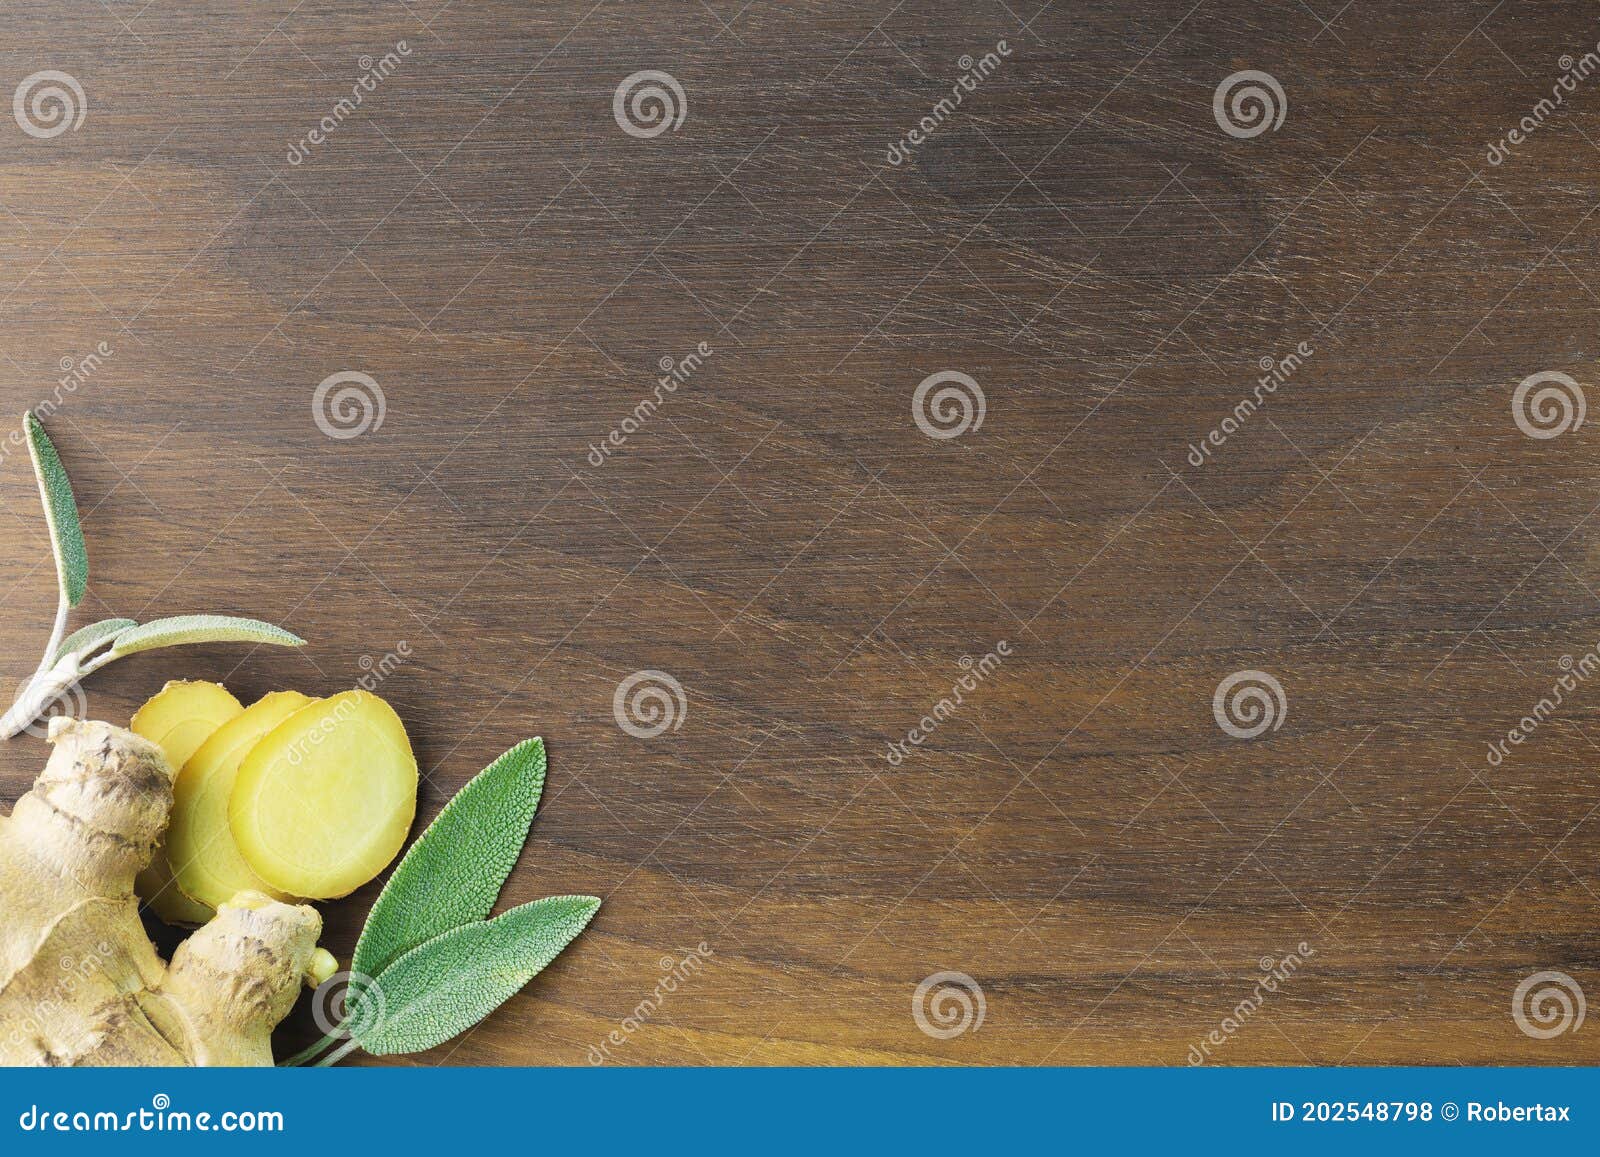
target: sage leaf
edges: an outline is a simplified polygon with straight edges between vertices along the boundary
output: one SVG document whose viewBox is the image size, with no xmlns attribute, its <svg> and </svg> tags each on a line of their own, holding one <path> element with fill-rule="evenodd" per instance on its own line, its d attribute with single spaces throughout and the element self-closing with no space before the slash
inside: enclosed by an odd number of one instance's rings
<svg viewBox="0 0 1600 1157">
<path fill-rule="evenodd" d="M 135 620 L 124 618 L 109 618 L 87 625 L 67 637 L 50 660 L 50 667 L 59 664 L 67 655 L 76 654 L 80 657 L 138 624 Z"/>
<path fill-rule="evenodd" d="M 375 978 L 406 952 L 454 928 L 486 919 L 527 838 L 546 775 L 546 755 L 542 738 L 532 738 L 509 749 L 463 787 L 411 847 L 391 875 L 370 912 L 352 958 L 351 971 Z"/>
<path fill-rule="evenodd" d="M 41 663 L 0 718 L 0 738 L 9 738 L 23 731 L 67 686 L 124 655 L 176 644 L 214 642 L 245 642 L 300 647 L 305 641 L 290 632 L 258 620 L 216 615 L 189 615 L 158 620 L 141 626 L 130 619 L 105 619 L 65 635 L 69 611 L 83 600 L 88 582 L 88 561 L 79 514 L 70 483 L 58 453 L 35 413 L 28 411 L 22 421 L 46 519 L 58 581 L 59 602 Z"/>
<path fill-rule="evenodd" d="M 602 903 L 596 896 L 556 896 L 517 907 L 492 920 L 460 926 L 422 944 L 399 957 L 356 997 L 348 1022 L 354 1040 L 369 1053 L 379 1055 L 418 1052 L 434 1047 L 475 1025 L 526 984 L 586 927 Z"/>
<path fill-rule="evenodd" d="M 70 482 L 54 446 L 36 415 L 30 410 L 24 419 L 30 455 L 36 476 L 52 545 L 61 598 L 68 607 L 76 607 L 85 594 L 88 578 L 88 559 L 77 508 Z"/>
<path fill-rule="evenodd" d="M 284 629 L 258 620 L 219 615 L 199 614 L 158 619 L 130 629 L 118 637 L 109 654 L 112 659 L 147 650 L 177 645 L 216 642 L 247 642 L 285 646 L 302 646 L 305 640 Z"/>
</svg>

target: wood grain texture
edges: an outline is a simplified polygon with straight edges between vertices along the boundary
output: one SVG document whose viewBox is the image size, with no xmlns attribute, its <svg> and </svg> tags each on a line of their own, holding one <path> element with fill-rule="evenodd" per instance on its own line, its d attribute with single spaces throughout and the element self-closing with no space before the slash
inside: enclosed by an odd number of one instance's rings
<svg viewBox="0 0 1600 1157">
<path fill-rule="evenodd" d="M 1217 1063 L 1596 1063 L 1600 1033 L 1532 1039 L 1512 1019 L 1512 991 L 1530 973 L 1557 969 L 1599 995 L 1600 684 L 1583 684 L 1496 768 L 1485 754 L 1600 637 L 1600 422 L 1533 439 L 1513 422 L 1512 390 L 1531 373 L 1556 370 L 1598 388 L 1600 79 L 1586 79 L 1499 165 L 1486 155 L 1597 39 L 1585 4 L 1404 3 L 670 2 L 149 3 L 22 0 L 0 13 L 0 90 L 48 67 L 78 78 L 89 110 L 79 129 L 37 140 L 0 123 L 0 370 L 9 414 L 55 396 L 63 360 L 113 350 L 47 421 L 78 486 L 94 572 L 85 616 L 229 610 L 279 621 L 312 641 L 302 654 L 220 647 L 134 657 L 91 680 L 90 710 L 117 723 L 170 676 L 222 678 L 244 699 L 281 687 L 333 693 L 404 641 L 412 653 L 381 687 L 409 725 L 425 775 L 421 819 L 516 739 L 547 738 L 551 786 L 505 903 L 570 891 L 606 897 L 594 928 L 526 991 L 467 1037 L 406 1063 L 585 1063 L 613 1031 L 612 1063 L 1179 1063 L 1252 993 L 1260 961 L 1310 946 L 1305 965 L 1214 1051 Z M 0 461 L 0 653 L 17 681 L 40 647 L 55 593 L 24 455 Z M 944 369 L 972 375 L 987 400 L 983 425 L 951 440 L 927 437 L 911 419 L 917 383 Z M 1270 72 L 1288 99 L 1281 127 L 1248 139 L 1224 134 L 1211 110 L 1218 83 L 1245 68 Z M 1287 697 L 1281 728 L 1241 741 L 1217 726 L 1211 696 L 1227 675 L 1268 671 Z M 943 969 L 975 977 L 987 1006 L 980 1030 L 936 1040 L 912 1019 L 917 983 Z M 625 76 L 666 70 L 685 90 L 684 124 L 650 139 L 622 132 L 611 99 Z M 370 374 L 386 400 L 381 427 L 333 440 L 313 422 L 312 391 L 340 371 Z M 617 685 L 637 670 L 666 671 L 686 689 L 676 729 L 637 739 L 613 718 Z M 1013 654 L 896 767 L 884 755 L 1001 639 Z M 1186 455 L 1300 342 L 1313 353 L 1199 468 Z M 1011 54 L 898 166 L 885 155 L 1001 39 Z M 600 467 L 588 455 L 699 342 L 712 354 Z M 287 154 L 399 40 L 411 53 L 297 165 Z M 0 747 L 0 793 L 14 801 L 43 760 L 40 740 Z M 347 957 L 376 888 L 326 906 L 330 947 Z M 646 1008 L 668 965 L 705 943 L 705 970 Z M 282 1042 L 310 1037 L 302 1011 Z"/>
</svg>

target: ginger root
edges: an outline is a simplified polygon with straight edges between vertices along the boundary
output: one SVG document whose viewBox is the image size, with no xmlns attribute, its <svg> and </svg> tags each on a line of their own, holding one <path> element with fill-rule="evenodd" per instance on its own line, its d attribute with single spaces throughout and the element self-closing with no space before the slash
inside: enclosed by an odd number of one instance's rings
<svg viewBox="0 0 1600 1157">
<path fill-rule="evenodd" d="M 221 906 L 216 917 L 179 946 L 168 965 L 154 952 L 139 918 L 133 878 L 148 864 L 169 820 L 174 770 L 158 745 L 113 725 L 57 717 L 50 724 L 51 756 L 36 783 L 0 823 L 0 1064 L 13 1065 L 271 1065 L 270 1033 L 292 1007 L 304 979 L 327 973 L 328 955 L 316 947 L 322 921 L 316 911 L 245 891 Z"/>
</svg>

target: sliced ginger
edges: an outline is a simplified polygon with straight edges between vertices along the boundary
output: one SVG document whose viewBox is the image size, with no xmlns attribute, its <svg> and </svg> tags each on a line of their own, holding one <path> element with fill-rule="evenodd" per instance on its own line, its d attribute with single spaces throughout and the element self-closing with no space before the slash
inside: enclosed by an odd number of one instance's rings
<svg viewBox="0 0 1600 1157">
<path fill-rule="evenodd" d="M 164 847 L 178 887 L 190 898 L 216 909 L 240 892 L 258 892 L 280 901 L 292 901 L 291 895 L 273 887 L 254 872 L 237 849 L 229 825 L 229 804 L 240 764 L 257 742 L 291 715 L 315 701 L 293 690 L 269 693 L 216 729 L 183 765 L 174 783 L 174 805 Z"/>
<path fill-rule="evenodd" d="M 220 684 L 202 681 L 170 681 L 138 710 L 131 720 L 129 729 L 157 744 L 167 756 L 176 772 L 217 728 L 243 711 L 243 705 Z"/>
<path fill-rule="evenodd" d="M 202 681 L 170 681 L 135 713 L 129 729 L 160 746 L 175 774 L 215 730 L 244 711 L 242 704 L 220 684 Z M 208 922 L 214 914 L 213 907 L 186 897 L 174 883 L 173 872 L 165 848 L 157 848 L 148 867 L 138 874 L 134 888 L 161 920 L 173 925 L 199 925 Z"/>
<path fill-rule="evenodd" d="M 418 780 L 418 768 L 401 720 L 385 701 L 365 691 L 354 690 L 314 702 L 289 716 L 252 748 L 239 767 L 229 807 L 229 828 L 246 863 L 264 882 L 284 893 L 314 899 L 342 897 L 376 876 L 399 853 L 414 818 Z"/>
</svg>

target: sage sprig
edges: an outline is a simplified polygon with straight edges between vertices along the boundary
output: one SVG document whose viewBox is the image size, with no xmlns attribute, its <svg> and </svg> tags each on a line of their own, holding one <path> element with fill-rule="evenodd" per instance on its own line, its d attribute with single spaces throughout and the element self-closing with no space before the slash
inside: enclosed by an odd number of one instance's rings
<svg viewBox="0 0 1600 1157">
<path fill-rule="evenodd" d="M 350 1014 L 353 1022 L 363 1026 L 355 1040 L 365 1051 L 377 1055 L 419 1052 L 438 1045 L 475 1025 L 531 980 L 583 931 L 600 907 L 600 899 L 589 896 L 554 896 L 516 907 L 496 918 L 457 927 L 411 950 L 386 968 L 376 984 L 362 989 Z"/>
<path fill-rule="evenodd" d="M 56 618 L 41 661 L 0 720 L 0 738 L 8 738 L 23 730 L 83 677 L 126 655 L 156 648 L 189 643 L 242 642 L 300 647 L 305 641 L 290 632 L 258 620 L 219 615 L 188 615 L 154 620 L 141 625 L 128 618 L 108 618 L 65 634 L 70 611 L 82 601 L 88 586 L 89 564 L 78 511 L 69 479 L 57 451 L 36 415 L 29 411 L 23 420 L 30 456 L 38 484 L 56 568 L 59 596 Z"/>
<path fill-rule="evenodd" d="M 492 919 L 487 919 L 528 837 L 546 775 L 544 742 L 536 737 L 512 747 L 464 786 L 412 846 L 390 877 L 368 917 L 352 959 L 342 1017 L 329 1034 L 284 1064 L 330 1065 L 358 1047 L 374 1055 L 419 1052 L 435 1046 L 477 1024 L 535 976 L 584 930 L 602 903 L 594 896 L 554 896 L 516 907 Z"/>
<path fill-rule="evenodd" d="M 400 955 L 451 929 L 487 918 L 526 841 L 545 781 L 548 762 L 543 740 L 535 737 L 513 746 L 465 785 L 421 835 L 394 870 L 370 912 L 350 963 L 353 971 L 376 978 Z"/>
</svg>

